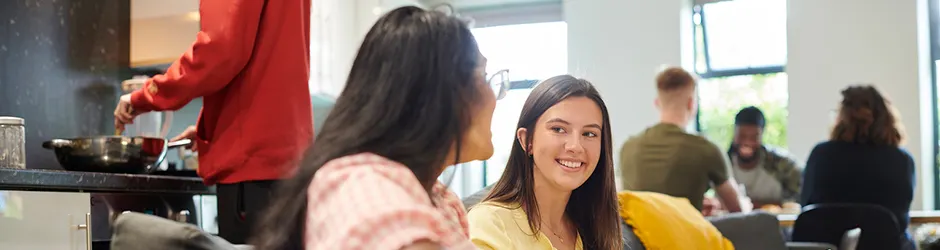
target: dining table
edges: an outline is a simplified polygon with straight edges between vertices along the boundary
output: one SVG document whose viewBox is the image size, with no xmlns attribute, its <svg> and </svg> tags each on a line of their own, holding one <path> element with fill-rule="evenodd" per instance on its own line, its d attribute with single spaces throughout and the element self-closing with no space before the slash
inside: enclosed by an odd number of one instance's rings
<svg viewBox="0 0 940 250">
<path fill-rule="evenodd" d="M 911 224 L 921 224 L 936 223 L 940 223 L 940 210 L 913 210 L 909 212 Z M 794 223 L 797 218 L 798 214 L 776 214 L 777 218 L 781 227 L 791 227 Z"/>
</svg>

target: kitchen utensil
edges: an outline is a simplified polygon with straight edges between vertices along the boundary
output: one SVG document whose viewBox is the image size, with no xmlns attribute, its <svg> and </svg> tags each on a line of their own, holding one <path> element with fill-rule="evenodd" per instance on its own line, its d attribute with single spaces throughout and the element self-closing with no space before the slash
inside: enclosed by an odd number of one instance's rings
<svg viewBox="0 0 940 250">
<path fill-rule="evenodd" d="M 173 113 L 174 112 L 167 111 L 163 112 L 149 112 L 140 114 L 135 117 L 133 124 L 126 124 L 124 132 L 129 136 L 134 136 L 155 137 L 166 138 L 172 123 Z M 150 77 L 144 76 L 134 76 L 133 78 L 123 81 L 121 85 L 125 94 L 129 94 L 137 90 L 144 88 L 146 81 Z M 128 107 L 132 113 L 133 111 L 133 107 Z"/>
<path fill-rule="evenodd" d="M 190 145 L 192 140 L 186 139 L 174 142 L 169 142 L 164 138 L 142 137 L 107 136 L 96 137 L 65 139 L 54 139 L 43 143 L 42 147 L 54 150 L 58 161 L 66 170 L 75 171 L 120 173 L 138 174 L 151 173 L 158 169 L 159 164 L 164 160 L 169 149 Z"/>
<path fill-rule="evenodd" d="M 16 117 L 0 116 L 0 167 L 24 169 L 26 168 L 25 161 L 26 161 L 25 148 L 25 123 L 24 119 Z"/>
<path fill-rule="evenodd" d="M 198 170 L 198 153 L 194 151 L 187 149 L 178 149 L 179 158 L 181 162 L 180 170 Z"/>
<path fill-rule="evenodd" d="M 123 126 L 115 128 L 114 136 L 121 136 L 123 133 L 125 129 L 126 125 Z M 128 107 L 127 109 L 129 113 L 133 111 L 133 109 L 132 107 Z"/>
</svg>

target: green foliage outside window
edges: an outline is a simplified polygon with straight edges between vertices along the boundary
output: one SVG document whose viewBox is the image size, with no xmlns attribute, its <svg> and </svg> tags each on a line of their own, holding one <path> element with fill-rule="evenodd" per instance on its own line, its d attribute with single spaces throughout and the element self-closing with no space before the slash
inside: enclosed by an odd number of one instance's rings
<svg viewBox="0 0 940 250">
<path fill-rule="evenodd" d="M 726 149 L 731 143 L 734 130 L 734 117 L 740 109 L 749 106 L 755 106 L 761 109 L 765 115 L 767 124 L 764 131 L 763 142 L 783 149 L 787 148 L 788 101 L 787 82 L 787 75 L 783 73 L 761 75 L 744 75 L 727 77 L 703 79 L 699 81 L 698 89 L 699 105 L 699 119 L 700 133 L 720 147 Z"/>
</svg>

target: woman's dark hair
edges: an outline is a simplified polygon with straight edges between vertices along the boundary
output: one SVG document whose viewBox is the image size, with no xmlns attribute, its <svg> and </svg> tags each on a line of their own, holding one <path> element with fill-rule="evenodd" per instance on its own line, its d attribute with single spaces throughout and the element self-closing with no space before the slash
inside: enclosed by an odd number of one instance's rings
<svg viewBox="0 0 940 250">
<path fill-rule="evenodd" d="M 463 22 L 439 12 L 428 11 L 415 7 L 400 7 L 380 17 L 367 34 L 353 63 L 345 88 L 327 118 L 313 145 L 307 150 L 299 169 L 293 177 L 281 183 L 251 242 L 259 249 L 301 249 L 305 227 L 307 189 L 318 170 L 330 160 L 363 152 L 371 152 L 408 166 L 428 192 L 443 168 L 459 159 L 459 145 L 471 119 L 471 111 L 481 96 L 476 71 L 481 58 L 474 36 Z M 454 159 L 446 159 L 450 150 L 456 148 L 457 153 Z"/>
<path fill-rule="evenodd" d="M 867 85 L 858 85 L 848 87 L 841 92 L 843 98 L 836 125 L 833 129 L 830 140 L 841 141 L 860 144 L 886 146 L 899 146 L 902 141 L 902 131 L 895 116 L 889 108 L 890 103 L 873 86 Z"/>
<path fill-rule="evenodd" d="M 539 118 L 550 108 L 568 98 L 575 97 L 585 97 L 594 101 L 603 114 L 603 126 L 601 138 L 601 156 L 594 171 L 587 181 L 573 191 L 567 205 L 565 213 L 573 222 L 582 238 L 584 249 L 622 249 L 622 239 L 613 167 L 611 129 L 607 107 L 597 91 L 590 82 L 567 75 L 549 78 L 538 85 L 529 95 L 523 107 L 518 123 L 517 128 L 526 128 L 527 138 L 532 138 Z M 520 139 L 515 138 L 505 171 L 488 196 L 484 201 L 519 204 L 526 214 L 533 232 L 539 232 L 540 216 L 534 190 L 534 160 L 523 148 Z"/>
</svg>

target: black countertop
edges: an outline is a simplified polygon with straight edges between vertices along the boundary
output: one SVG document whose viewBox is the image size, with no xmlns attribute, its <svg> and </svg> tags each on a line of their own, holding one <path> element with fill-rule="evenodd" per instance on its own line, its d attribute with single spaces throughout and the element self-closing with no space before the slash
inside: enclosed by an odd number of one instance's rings
<svg viewBox="0 0 940 250">
<path fill-rule="evenodd" d="M 22 169 L 4 168 L 0 167 L 0 190 L 60 191 L 65 192 L 90 192 L 151 193 L 184 194 L 215 194 L 215 186 L 205 186 L 200 178 L 153 175 L 120 174 L 106 173 L 82 172 L 56 170 Z"/>
</svg>

